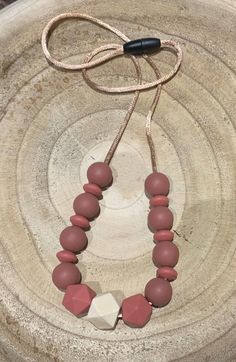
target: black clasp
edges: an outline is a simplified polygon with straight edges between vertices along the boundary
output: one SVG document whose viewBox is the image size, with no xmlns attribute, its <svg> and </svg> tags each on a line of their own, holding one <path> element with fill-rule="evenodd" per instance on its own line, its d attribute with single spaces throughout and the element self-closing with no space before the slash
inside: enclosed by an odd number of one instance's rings
<svg viewBox="0 0 236 362">
<path fill-rule="evenodd" d="M 156 38 L 141 38 L 143 39 L 138 39 L 127 42 L 123 44 L 123 49 L 125 54 L 126 53 L 134 55 L 149 53 L 157 51 L 161 46 L 161 42 L 160 39 Z"/>
</svg>

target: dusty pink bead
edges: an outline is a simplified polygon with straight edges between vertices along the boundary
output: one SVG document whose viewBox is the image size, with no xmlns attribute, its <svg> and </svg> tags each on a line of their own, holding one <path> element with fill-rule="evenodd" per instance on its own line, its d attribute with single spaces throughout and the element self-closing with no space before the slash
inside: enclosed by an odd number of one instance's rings
<svg viewBox="0 0 236 362">
<path fill-rule="evenodd" d="M 153 304 L 153 306 L 158 307 L 162 307 L 166 305 L 170 302 L 172 295 L 172 289 L 171 285 L 168 281 L 161 278 L 155 278 L 150 280 L 147 284 L 145 288 L 145 296 L 147 300 Z"/>
<path fill-rule="evenodd" d="M 145 188 L 146 194 L 150 197 L 158 195 L 164 195 L 164 196 L 168 195 L 169 191 L 169 181 L 166 175 L 163 174 L 159 172 L 154 172 L 147 177 L 145 181 Z"/>
<path fill-rule="evenodd" d="M 83 188 L 85 192 L 90 193 L 99 198 L 102 196 L 102 189 L 98 186 L 96 184 L 88 183 L 83 185 Z"/>
<path fill-rule="evenodd" d="M 88 219 L 83 216 L 79 215 L 74 215 L 70 217 L 70 220 L 73 225 L 80 227 L 86 230 L 90 228 L 90 225 Z"/>
<path fill-rule="evenodd" d="M 66 250 L 62 250 L 58 252 L 57 251 L 56 257 L 57 255 L 58 260 L 62 262 L 75 263 L 79 262 L 78 261 L 78 259 L 76 255 L 70 251 Z"/>
<path fill-rule="evenodd" d="M 154 240 L 157 241 L 172 241 L 174 237 L 174 233 L 172 231 L 168 230 L 161 230 L 154 233 Z"/>
<path fill-rule="evenodd" d="M 103 162 L 96 162 L 89 166 L 87 173 L 87 177 L 90 183 L 93 183 L 101 187 L 102 188 L 106 187 L 110 185 L 112 181 L 112 173 L 111 169 L 107 163 Z"/>
<path fill-rule="evenodd" d="M 177 278 L 177 274 L 176 270 L 170 267 L 164 266 L 166 267 L 162 267 L 158 269 L 157 268 L 156 276 L 161 278 L 166 279 L 171 282 L 172 281 L 173 281 Z"/>
<path fill-rule="evenodd" d="M 100 210 L 99 202 L 95 196 L 89 193 L 83 193 L 79 195 L 78 195 L 74 201 L 73 206 L 74 210 L 76 214 L 81 215 L 89 219 L 94 219 L 99 214 Z"/>
<path fill-rule="evenodd" d="M 164 266 L 173 267 L 177 264 L 179 257 L 179 252 L 178 247 L 172 242 L 168 241 L 165 241 L 157 243 L 153 249 L 152 257 L 154 265 L 158 267 Z"/>
<path fill-rule="evenodd" d="M 85 315 L 88 311 L 90 307 L 92 300 L 96 295 L 96 293 L 88 286 L 84 284 L 80 284 L 76 285 L 69 285 L 66 290 L 63 300 L 62 304 L 63 304 L 65 308 L 78 317 Z"/>
<path fill-rule="evenodd" d="M 84 230 L 77 226 L 71 226 L 67 227 L 61 232 L 60 237 L 60 242 L 63 248 L 72 252 L 76 253 L 81 251 L 85 249 L 87 245 L 88 240 Z"/>
<path fill-rule="evenodd" d="M 70 263 L 62 263 L 58 265 L 57 265 L 53 271 L 52 276 L 52 280 L 56 287 L 61 290 L 65 290 L 69 285 L 75 284 L 79 284 L 81 280 L 81 274 L 79 270 L 74 264 Z"/>
<path fill-rule="evenodd" d="M 158 196 L 153 196 L 150 200 L 150 207 L 165 206 L 167 207 L 169 205 L 169 201 L 168 197 L 161 195 L 156 195 Z"/>
<path fill-rule="evenodd" d="M 158 206 L 150 210 L 148 217 L 148 225 L 151 230 L 154 231 L 166 229 L 171 229 L 173 225 L 173 215 L 169 208 L 162 206 Z"/>
</svg>

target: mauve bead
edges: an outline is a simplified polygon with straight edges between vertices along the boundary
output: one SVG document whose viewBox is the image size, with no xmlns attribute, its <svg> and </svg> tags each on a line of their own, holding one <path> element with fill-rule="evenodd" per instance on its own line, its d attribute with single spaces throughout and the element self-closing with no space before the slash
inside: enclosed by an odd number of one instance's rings
<svg viewBox="0 0 236 362">
<path fill-rule="evenodd" d="M 158 267 L 165 266 L 173 267 L 177 264 L 179 257 L 179 252 L 178 247 L 172 242 L 168 241 L 165 241 L 157 243 L 153 249 L 152 256 L 153 263 Z"/>
<path fill-rule="evenodd" d="M 61 263 L 54 268 L 52 275 L 52 280 L 56 287 L 59 289 L 64 291 L 69 285 L 75 284 L 79 284 L 81 280 L 81 274 L 79 270 L 74 264 L 70 263 Z"/>
<path fill-rule="evenodd" d="M 169 208 L 162 206 L 158 206 L 150 210 L 148 217 L 148 225 L 151 230 L 154 231 L 166 229 L 171 229 L 173 225 L 173 215 Z"/>
<path fill-rule="evenodd" d="M 100 210 L 99 202 L 95 196 L 89 193 L 83 193 L 79 195 L 78 195 L 74 201 L 73 206 L 75 213 L 83 216 L 89 219 L 94 219 L 99 214 Z"/>
<path fill-rule="evenodd" d="M 145 181 L 145 190 L 148 197 L 159 195 L 164 195 L 164 196 L 168 195 L 169 191 L 169 181 L 166 175 L 163 174 L 159 172 L 154 172 L 147 177 Z"/>
<path fill-rule="evenodd" d="M 172 231 L 168 230 L 161 230 L 154 233 L 154 239 L 156 242 L 165 241 L 172 241 L 174 237 L 174 233 Z"/>
<path fill-rule="evenodd" d="M 66 250 L 62 250 L 58 252 L 57 251 L 56 257 L 57 255 L 58 260 L 62 262 L 75 263 L 79 262 L 78 261 L 78 259 L 76 255 L 70 251 Z"/>
<path fill-rule="evenodd" d="M 76 253 L 81 251 L 84 250 L 87 245 L 88 240 L 84 230 L 76 226 L 71 226 L 67 227 L 61 232 L 60 237 L 60 242 L 63 248 L 72 252 Z"/>
<path fill-rule="evenodd" d="M 106 187 L 110 185 L 112 181 L 112 173 L 111 169 L 108 164 L 107 164 L 104 162 L 96 162 L 89 166 L 87 173 L 87 177 L 90 183 L 93 183 L 101 187 L 102 188 Z"/>
<path fill-rule="evenodd" d="M 166 206 L 166 208 L 169 204 L 169 200 L 168 197 L 161 195 L 156 195 L 158 196 L 153 196 L 150 200 L 150 208 L 160 206 Z"/>
<path fill-rule="evenodd" d="M 97 185 L 92 183 L 88 183 L 83 185 L 83 188 L 85 192 L 90 193 L 92 194 L 98 198 L 100 198 L 102 195 L 102 189 Z"/>
<path fill-rule="evenodd" d="M 149 321 L 152 313 L 152 308 L 145 297 L 141 294 L 138 294 L 134 295 L 124 299 L 121 306 L 122 310 L 122 318 L 125 324 L 129 325 L 131 327 L 141 328 L 142 327 Z"/>
<path fill-rule="evenodd" d="M 161 278 L 166 279 L 171 282 L 172 281 L 173 281 L 177 278 L 177 274 L 176 270 L 170 267 L 164 266 L 166 267 L 162 267 L 158 269 L 157 268 L 156 276 Z"/>
<path fill-rule="evenodd" d="M 171 285 L 168 281 L 161 278 L 155 278 L 150 280 L 147 284 L 145 288 L 145 296 L 147 300 L 153 304 L 153 306 L 158 307 L 162 307 L 166 305 L 170 302 L 172 295 L 172 289 Z"/>
<path fill-rule="evenodd" d="M 88 219 L 83 216 L 79 215 L 74 215 L 70 217 L 70 220 L 73 225 L 80 227 L 84 229 L 89 229 L 90 227 L 90 225 Z"/>
</svg>

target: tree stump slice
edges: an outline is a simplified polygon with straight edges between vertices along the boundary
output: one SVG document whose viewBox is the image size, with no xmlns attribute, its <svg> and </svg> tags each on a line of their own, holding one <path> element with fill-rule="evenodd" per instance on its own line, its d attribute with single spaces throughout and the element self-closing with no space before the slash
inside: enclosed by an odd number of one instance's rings
<svg viewBox="0 0 236 362">
<path fill-rule="evenodd" d="M 220 362 L 236 360 L 236 337 L 235 318 L 236 314 L 235 283 L 236 268 L 235 207 L 235 113 L 236 1 L 153 0 L 139 1 L 94 1 L 21 0 L 0 12 L 0 146 L 0 217 L 1 223 L 0 256 L 1 307 L 0 318 L 0 361 L 151 361 L 209 361 Z M 104 157 L 125 115 L 134 94 L 107 94 L 93 90 L 84 82 L 81 72 L 61 72 L 49 66 L 43 55 L 40 42 L 41 32 L 48 20 L 57 14 L 70 10 L 88 14 L 101 19 L 119 29 L 131 39 L 150 36 L 177 39 L 183 48 L 184 58 L 180 72 L 172 81 L 164 85 L 161 99 L 154 116 L 152 129 L 158 160 L 158 169 L 168 175 L 171 181 L 170 206 L 174 213 L 175 241 L 180 250 L 180 260 L 176 268 L 179 276 L 173 284 L 173 299 L 167 307 L 154 310 L 151 320 L 143 329 L 130 329 L 121 320 L 113 331 L 98 330 L 88 321 L 74 317 L 61 304 L 63 294 L 52 285 L 51 272 L 58 262 L 55 255 L 60 248 L 58 235 L 69 222 L 74 198 L 82 191 L 88 165 Z M 145 135 L 145 119 L 155 93 L 153 89 L 141 93 L 127 130 L 111 163 L 115 184 L 103 194 L 101 214 L 89 232 L 89 244 L 87 250 L 79 256 L 79 264 L 85 282 L 99 293 L 112 291 L 120 298 L 142 292 L 148 280 L 155 276 L 155 268 L 151 259 L 153 245 L 152 236 L 147 227 L 148 201 L 144 193 L 143 182 L 151 170 L 149 151 Z M 54 54 L 69 62 L 81 62 L 92 49 L 107 43 L 122 43 L 115 35 L 87 21 L 65 21 L 53 32 L 50 47 Z M 95 82 L 112 86 L 132 85 L 137 83 L 134 66 L 128 57 L 119 57 L 89 71 Z M 175 64 L 173 54 L 165 52 L 153 55 L 163 75 Z M 154 73 L 141 58 L 144 82 L 153 81 Z"/>
</svg>

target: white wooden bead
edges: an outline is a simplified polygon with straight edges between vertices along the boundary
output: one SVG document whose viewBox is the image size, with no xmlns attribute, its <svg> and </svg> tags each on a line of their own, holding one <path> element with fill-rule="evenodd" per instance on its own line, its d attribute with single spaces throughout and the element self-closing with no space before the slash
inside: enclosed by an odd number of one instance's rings
<svg viewBox="0 0 236 362">
<path fill-rule="evenodd" d="M 107 294 L 98 295 L 94 297 L 90 306 L 87 316 L 83 318 L 89 321 L 93 324 L 99 329 L 112 329 L 115 327 L 120 309 L 120 306 L 114 297 L 111 293 L 105 293 Z"/>
</svg>

